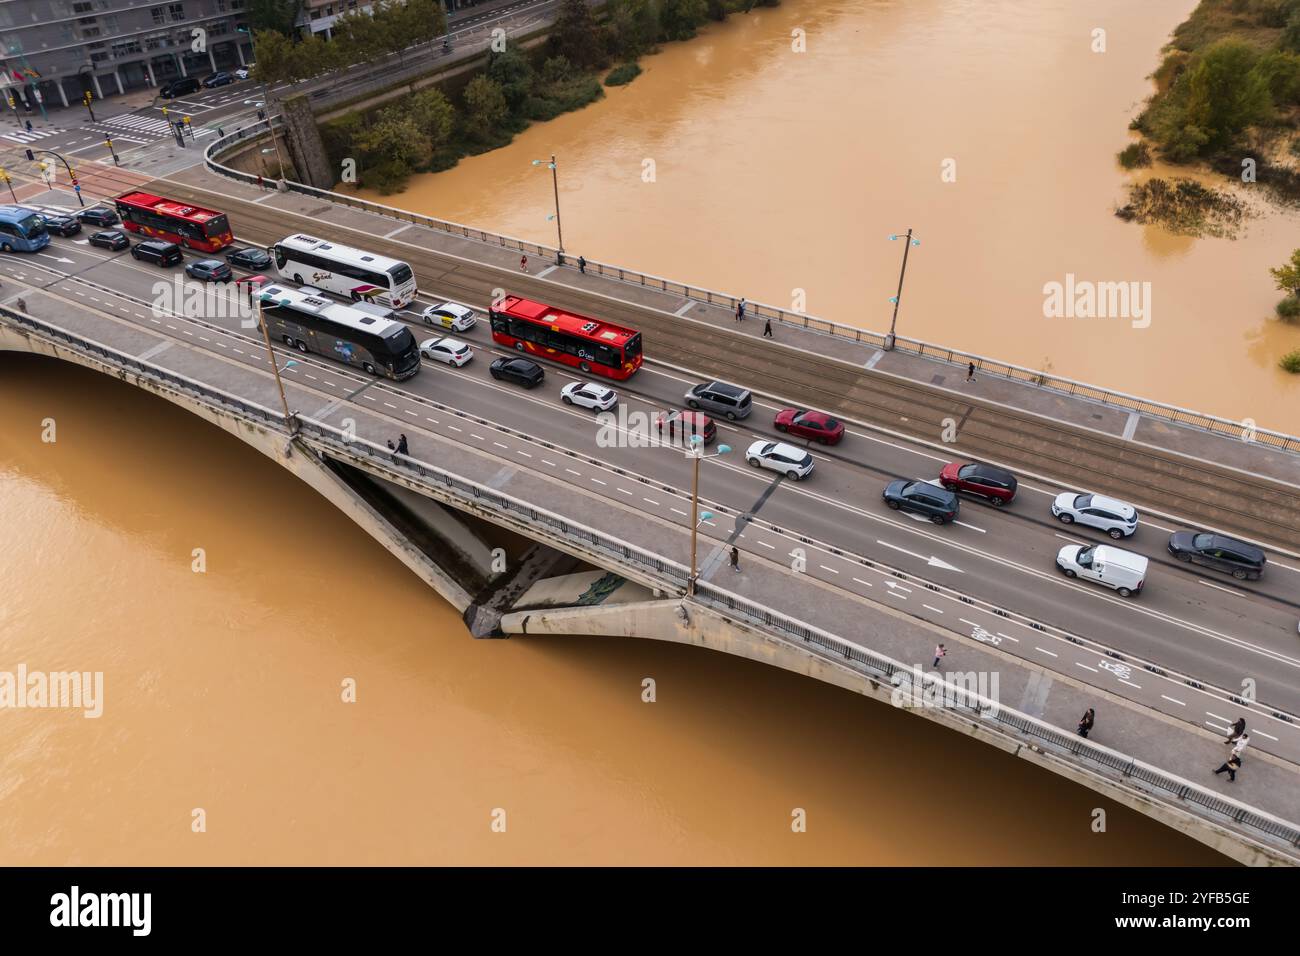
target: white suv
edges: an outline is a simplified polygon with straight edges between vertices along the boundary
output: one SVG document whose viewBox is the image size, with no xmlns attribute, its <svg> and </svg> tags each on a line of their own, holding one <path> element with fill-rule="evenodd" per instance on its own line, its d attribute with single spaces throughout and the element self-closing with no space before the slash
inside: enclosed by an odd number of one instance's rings
<svg viewBox="0 0 1300 956">
<path fill-rule="evenodd" d="M 476 324 L 475 314 L 472 308 L 458 303 L 448 301 L 436 305 L 432 305 L 423 310 L 422 315 L 423 320 L 427 325 L 438 326 L 456 332 L 466 332 Z"/>
<path fill-rule="evenodd" d="M 614 391 L 596 384 L 581 382 L 574 382 L 565 386 L 561 391 L 561 398 L 566 405 L 575 405 L 600 411 L 607 411 L 617 403 L 617 396 Z"/>
<path fill-rule="evenodd" d="M 450 337 L 444 336 L 425 340 L 419 344 L 419 350 L 422 356 L 431 360 L 443 362 L 456 367 L 461 367 L 472 359 L 473 353 L 470 347 L 465 343 Z"/>
<path fill-rule="evenodd" d="M 1052 512 L 1063 524 L 1077 523 L 1103 530 L 1116 540 L 1132 535 L 1137 530 L 1138 514 L 1133 506 L 1119 500 L 1092 493 L 1079 494 L 1065 492 L 1057 496 L 1051 507 Z"/>
<path fill-rule="evenodd" d="M 792 480 L 801 480 L 811 473 L 814 467 L 813 457 L 805 451 L 785 443 L 760 441 L 753 442 L 746 452 L 746 459 L 751 466 L 764 468 L 784 474 Z"/>
</svg>

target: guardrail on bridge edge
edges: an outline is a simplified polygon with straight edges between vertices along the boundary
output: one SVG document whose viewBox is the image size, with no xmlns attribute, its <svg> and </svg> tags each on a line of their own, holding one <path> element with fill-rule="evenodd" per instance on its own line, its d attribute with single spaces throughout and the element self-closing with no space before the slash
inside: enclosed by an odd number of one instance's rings
<svg viewBox="0 0 1300 956">
<path fill-rule="evenodd" d="M 1078 762 L 1089 769 L 1118 773 L 1126 780 L 1137 781 L 1198 811 L 1300 849 L 1300 827 L 1098 744 L 956 686 L 932 674 L 922 674 L 926 686 L 970 719 L 1026 742 L 1029 746 Z M 432 490 L 452 490 L 510 515 L 518 523 L 534 522 L 604 556 L 662 576 L 682 594 L 688 574 L 684 566 L 499 492 L 311 419 L 297 416 L 298 434 L 313 446 L 322 445 L 355 460 L 365 458 L 371 467 L 389 471 L 393 478 L 411 480 Z M 830 633 L 701 581 L 697 585 L 695 601 L 720 613 L 740 616 L 753 626 L 765 628 L 787 640 L 794 639 L 824 659 L 853 668 L 868 677 L 896 687 L 900 677 L 913 677 L 914 669 L 884 655 L 850 643 Z M 0 315 L 38 335 L 175 388 L 205 404 L 252 417 L 292 437 L 284 415 L 117 350 L 6 306 L 0 306 Z"/>
<path fill-rule="evenodd" d="M 980 373 L 995 375 L 1015 382 L 1125 410 L 1219 435 L 1262 444 L 1287 452 L 1300 454 L 1300 437 L 1148 399 L 908 337 L 895 336 L 895 349 L 962 367 L 973 361 Z M 556 248 L 412 212 L 283 179 L 284 189 L 464 238 L 565 263 Z M 739 297 L 588 259 L 587 272 L 734 310 Z M 887 335 L 747 300 L 747 308 L 753 315 L 883 349 Z M 216 154 L 247 138 L 264 136 L 270 130 L 270 120 L 257 122 L 215 140 L 204 150 L 205 165 L 214 173 L 257 186 L 258 176 L 227 167 L 215 159 Z"/>
</svg>

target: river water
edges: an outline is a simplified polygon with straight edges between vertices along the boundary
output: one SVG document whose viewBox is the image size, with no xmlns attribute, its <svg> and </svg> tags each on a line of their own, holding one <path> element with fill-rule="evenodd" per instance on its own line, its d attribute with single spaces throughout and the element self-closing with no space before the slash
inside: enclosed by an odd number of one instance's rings
<svg viewBox="0 0 1300 956">
<path fill-rule="evenodd" d="M 785 0 L 782 6 L 736 17 L 643 61 L 644 74 L 589 108 L 528 129 L 508 147 L 468 160 L 448 172 L 414 178 L 405 193 L 378 201 L 536 241 L 555 243 L 550 176 L 529 161 L 558 154 L 562 223 L 567 251 L 790 308 L 802 289 L 809 314 L 877 330 L 888 329 L 902 249 L 887 236 L 913 228 L 922 241 L 910 256 L 898 332 L 1178 405 L 1300 433 L 1300 378 L 1276 368 L 1279 356 L 1300 345 L 1300 327 L 1272 317 L 1278 294 L 1266 269 L 1285 261 L 1300 241 L 1296 215 L 1272 213 L 1244 186 L 1240 194 L 1261 212 L 1237 239 L 1191 239 L 1120 221 L 1112 214 L 1132 177 L 1116 164 L 1169 33 L 1195 7 L 1195 0 L 919 0 Z M 1126 318 L 1046 318 L 1044 285 L 1076 281 L 1136 283 L 1145 309 Z M 804 30 L 807 53 L 791 52 L 791 31 Z M 1105 52 L 1092 52 L 1095 29 L 1104 30 Z"/>
<path fill-rule="evenodd" d="M 1213 864 L 1223 859 L 1182 836 L 992 749 L 844 691 L 720 654 L 651 642 L 561 638 L 471 641 L 456 613 L 324 501 L 242 443 L 147 394 L 73 366 L 0 352 L 0 671 L 103 671 L 103 715 L 91 720 L 72 710 L 0 709 L 0 864 L 644 863 L 655 864 Z M 1052 100 L 1052 72 L 1070 57 L 1057 33 L 1092 19 L 1027 12 L 999 39 L 989 36 L 1006 12 L 994 3 L 828 4 L 766 10 L 650 60 L 648 74 L 604 104 L 526 136 L 515 156 L 562 147 L 566 165 L 585 155 L 590 176 L 563 179 L 577 250 L 731 288 L 774 299 L 784 285 L 807 284 L 811 310 L 832 315 L 834 298 L 861 282 L 864 321 L 874 325 L 887 254 L 866 251 L 863 236 L 912 223 L 925 234 L 907 315 L 917 326 L 951 282 L 938 280 L 942 263 L 999 262 L 991 252 L 1024 205 L 1075 207 L 1074 187 L 1026 200 L 1005 171 L 972 151 L 963 99 L 990 68 L 963 52 L 974 41 L 1007 72 L 998 95 Z M 780 91 L 807 90 L 813 60 L 786 60 L 778 76 L 763 68 L 792 18 L 808 25 L 811 48 L 850 77 L 865 45 L 877 76 L 891 63 L 922 98 L 900 128 L 862 106 L 863 87 L 824 83 L 816 110 Z M 932 190 L 908 208 L 897 201 L 921 180 L 901 171 L 893 189 L 865 189 L 866 178 L 920 153 L 918 142 L 967 157 L 959 181 L 1003 180 L 1010 209 L 984 232 L 947 246 L 935 216 L 980 218 L 964 192 Z M 541 219 L 548 183 L 507 174 L 503 151 L 449 174 L 465 195 L 456 217 L 542 238 L 510 203 L 492 204 L 490 183 L 507 195 L 536 188 Z M 1111 46 L 1140 77 L 1160 37 L 1189 4 L 1149 3 L 1138 14 L 1114 7 Z M 636 164 L 645 153 L 661 158 L 652 200 L 633 202 L 611 156 Z M 821 218 L 835 195 L 840 209 L 872 222 L 858 237 Z M 1006 110 L 1005 142 L 1037 143 L 1024 110 Z M 726 199 L 734 179 L 767 185 L 743 211 Z M 837 124 L 843 148 L 825 153 L 825 124 Z M 793 151 L 824 164 L 794 177 Z M 658 702 L 640 701 L 642 678 L 657 680 Z M 1093 807 L 1108 807 L 1106 833 L 1092 832 Z M 790 832 L 794 809 L 807 811 L 807 833 Z M 1111 223 L 1082 230 L 1090 250 Z M 343 682 L 356 681 L 356 703 L 341 701 Z M 659 125 L 631 139 L 636 116 Z M 56 442 L 41 441 L 45 419 L 54 419 Z M 491 830 L 495 810 L 505 810 L 506 832 Z M 710 146 L 718 161 L 686 163 Z M 621 121 L 600 132 L 600 111 Z M 1028 160 L 1017 168 L 1043 183 Z"/>
</svg>

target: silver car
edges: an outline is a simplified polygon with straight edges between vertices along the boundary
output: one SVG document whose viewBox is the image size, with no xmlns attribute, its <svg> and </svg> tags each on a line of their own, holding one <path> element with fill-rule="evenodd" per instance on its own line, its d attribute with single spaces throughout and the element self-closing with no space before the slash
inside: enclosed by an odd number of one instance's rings
<svg viewBox="0 0 1300 956">
<path fill-rule="evenodd" d="M 691 409 L 704 410 L 732 421 L 745 418 L 749 415 L 752 409 L 752 402 L 749 390 L 725 383 L 715 382 L 693 386 L 684 397 L 685 404 Z"/>
</svg>

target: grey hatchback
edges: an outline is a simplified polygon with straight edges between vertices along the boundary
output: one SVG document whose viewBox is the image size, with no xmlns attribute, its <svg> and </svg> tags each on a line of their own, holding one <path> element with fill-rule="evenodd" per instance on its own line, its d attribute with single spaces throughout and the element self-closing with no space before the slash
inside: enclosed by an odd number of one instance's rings
<svg viewBox="0 0 1300 956">
<path fill-rule="evenodd" d="M 1181 530 L 1171 535 L 1167 547 L 1169 552 L 1180 561 L 1200 564 L 1229 573 L 1239 580 L 1259 580 L 1266 564 L 1266 556 L 1262 550 L 1245 542 L 1222 535 Z"/>
<path fill-rule="evenodd" d="M 959 500 L 956 493 L 926 481 L 918 480 L 897 479 L 888 484 L 882 494 L 887 505 L 893 510 L 904 510 L 924 515 L 938 525 L 955 519 L 959 511 Z"/>
<path fill-rule="evenodd" d="M 185 272 L 192 277 L 204 281 L 211 281 L 230 282 L 233 277 L 232 269 L 227 263 L 213 259 L 204 259 L 188 263 L 185 268 Z"/>
<path fill-rule="evenodd" d="M 714 381 L 709 383 L 694 386 L 685 394 L 685 404 L 692 409 L 702 409 L 732 421 L 746 418 L 752 410 L 751 394 L 748 390 L 728 384 Z"/>
</svg>

